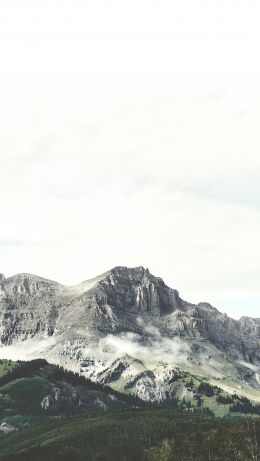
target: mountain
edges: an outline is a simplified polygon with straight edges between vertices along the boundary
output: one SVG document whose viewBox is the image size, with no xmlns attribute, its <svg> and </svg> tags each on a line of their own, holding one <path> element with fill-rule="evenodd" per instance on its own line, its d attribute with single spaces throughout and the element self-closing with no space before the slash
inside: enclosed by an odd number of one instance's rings
<svg viewBox="0 0 260 461">
<path fill-rule="evenodd" d="M 19 274 L 9 278 L 0 277 L 0 317 L 1 357 L 19 359 L 44 358 L 102 384 L 108 384 L 117 390 L 133 394 L 145 400 L 160 401 L 176 398 L 194 401 L 195 392 L 185 385 L 192 378 L 196 387 L 205 380 L 211 385 L 219 387 L 226 392 L 238 394 L 260 402 L 260 320 L 244 317 L 239 320 L 232 319 L 207 303 L 192 304 L 181 299 L 177 290 L 168 287 L 161 278 L 153 276 L 148 270 L 141 267 L 134 268 L 116 267 L 111 270 L 91 280 L 69 287 L 29 274 Z"/>
<path fill-rule="evenodd" d="M 134 397 L 117 392 L 109 387 L 87 380 L 83 377 L 48 363 L 43 358 L 24 362 L 0 360 L 0 461 L 42 461 L 47 458 L 51 461 L 87 460 L 114 461 L 121 459 L 132 461 L 192 460 L 197 459 L 205 460 L 212 459 L 227 461 L 248 460 L 258 451 L 260 432 L 260 418 L 243 419 L 241 411 L 247 411 L 246 415 L 260 413 L 260 405 L 253 406 L 249 400 L 235 395 L 231 396 L 203 380 L 199 385 L 193 380 L 185 381 L 185 389 L 196 392 L 198 402 L 211 399 L 222 408 L 227 407 L 231 409 L 228 418 L 213 418 L 210 411 L 204 411 L 203 405 L 195 408 L 188 404 L 189 400 L 181 401 L 182 412 L 178 410 L 178 401 L 156 404 L 146 403 Z M 173 408 L 169 408 L 170 403 L 174 403 Z"/>
<path fill-rule="evenodd" d="M 90 415 L 95 414 L 101 414 L 113 410 L 122 410 L 148 406 L 135 397 L 119 393 L 107 386 L 92 382 L 78 375 L 51 364 L 42 359 L 37 359 L 32 361 L 16 362 L 4 360 L 0 360 L 0 434 L 23 428 L 29 425 L 80 414 Z"/>
</svg>

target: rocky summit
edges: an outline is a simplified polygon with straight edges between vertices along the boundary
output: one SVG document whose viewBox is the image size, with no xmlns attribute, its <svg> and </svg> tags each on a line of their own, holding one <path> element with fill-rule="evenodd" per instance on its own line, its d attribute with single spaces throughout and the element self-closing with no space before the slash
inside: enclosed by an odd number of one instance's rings
<svg viewBox="0 0 260 461">
<path fill-rule="evenodd" d="M 161 278 L 153 276 L 146 268 L 117 267 L 93 279 L 69 287 L 31 274 L 20 274 L 7 278 L 0 274 L 0 314 L 1 318 L 0 335 L 1 340 L 0 353 L 2 358 L 22 359 L 45 358 L 50 362 L 64 366 L 98 382 L 108 384 L 118 390 L 134 394 L 144 399 L 161 401 L 173 397 L 185 397 L 189 391 L 183 386 L 184 376 L 199 380 L 206 380 L 228 392 L 243 395 L 260 402 L 260 319 L 243 317 L 239 320 L 232 319 L 207 303 L 192 304 L 180 298 L 178 291 L 167 286 Z"/>
</svg>

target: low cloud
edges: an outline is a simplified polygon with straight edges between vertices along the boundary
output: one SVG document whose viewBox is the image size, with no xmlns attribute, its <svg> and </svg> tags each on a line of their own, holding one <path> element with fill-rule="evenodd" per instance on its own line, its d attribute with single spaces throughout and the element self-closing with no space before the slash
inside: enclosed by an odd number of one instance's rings
<svg viewBox="0 0 260 461">
<path fill-rule="evenodd" d="M 159 336 L 154 337 L 150 336 L 145 339 L 139 335 L 132 333 L 127 333 L 116 336 L 114 335 L 109 335 L 99 341 L 98 352 L 102 355 L 113 355 L 114 358 L 127 355 L 145 362 L 156 362 L 161 361 L 169 363 L 182 363 L 187 362 L 188 357 L 191 352 L 189 345 L 177 338 L 170 339 Z"/>
<path fill-rule="evenodd" d="M 17 343 L 9 345 L 0 345 L 0 359 L 15 360 L 13 361 L 20 360 L 30 360 L 38 358 L 44 356 L 45 352 L 51 347 L 55 346 L 57 339 L 53 337 L 43 338 L 41 339 L 38 337 L 26 340 L 27 341 L 20 341 Z"/>
</svg>

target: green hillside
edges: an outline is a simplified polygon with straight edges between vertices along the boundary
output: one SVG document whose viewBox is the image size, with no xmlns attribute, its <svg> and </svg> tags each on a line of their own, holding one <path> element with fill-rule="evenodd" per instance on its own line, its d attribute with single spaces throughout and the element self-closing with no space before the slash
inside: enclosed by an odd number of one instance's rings
<svg viewBox="0 0 260 461">
<path fill-rule="evenodd" d="M 247 398 L 236 395 L 230 395 L 210 383 L 181 375 L 177 378 L 181 381 L 176 388 L 185 389 L 185 398 L 177 393 L 175 398 L 159 403 L 150 404 L 139 400 L 133 396 L 121 393 L 107 386 L 103 386 L 41 360 L 34 360 L 29 362 L 1 361 L 0 390 L 0 461 L 91 461 L 201 461 L 205 460 L 226 461 L 237 461 L 258 460 L 256 456 L 260 440 L 260 419 L 256 416 L 250 419 L 244 418 L 260 413 L 259 405 L 252 404 Z M 224 418 L 213 417 L 213 414 L 221 414 Z"/>
<path fill-rule="evenodd" d="M 17 366 L 17 363 L 13 361 L 10 360 L 0 359 L 0 378 L 7 373 Z"/>
<path fill-rule="evenodd" d="M 45 360 L 34 360 L 27 362 L 7 362 L 2 361 L 2 374 L 0 377 L 0 423 L 6 422 L 13 427 L 18 428 L 32 423 L 46 421 L 58 417 L 72 416 L 78 414 L 83 414 L 102 413 L 109 410 L 117 409 L 130 408 L 133 406 L 141 406 L 145 404 L 135 397 L 122 394 L 113 390 L 107 386 L 103 386 L 92 382 L 71 372 L 66 371 L 56 366 L 48 364 Z"/>
<path fill-rule="evenodd" d="M 83 414 L 87 415 L 107 412 L 111 410 L 129 409 L 134 407 L 143 408 L 168 408 L 179 409 L 186 413 L 197 413 L 223 417 L 239 417 L 260 414 L 260 405 L 250 402 L 247 398 L 236 395 L 231 395 L 226 393 L 218 387 L 200 379 L 182 374 L 178 375 L 174 384 L 176 391 L 175 398 L 170 397 L 162 402 L 153 404 L 144 402 L 132 395 L 120 392 L 107 386 L 95 383 L 71 372 L 50 364 L 44 360 L 40 359 L 26 362 L 1 361 L 0 392 L 0 423 L 7 423 L 13 428 L 20 428 L 31 424 L 49 421 L 54 418 Z"/>
<path fill-rule="evenodd" d="M 72 461 L 145 461 L 185 460 L 245 461 L 253 459 L 252 454 L 260 441 L 260 424 L 259 419 L 250 421 L 240 420 L 225 420 L 192 413 L 187 414 L 173 410 L 137 410 L 119 411 L 99 416 L 79 416 L 55 420 L 47 424 L 32 426 L 21 431 L 0 436 L 0 461 L 7 461 Z"/>
</svg>

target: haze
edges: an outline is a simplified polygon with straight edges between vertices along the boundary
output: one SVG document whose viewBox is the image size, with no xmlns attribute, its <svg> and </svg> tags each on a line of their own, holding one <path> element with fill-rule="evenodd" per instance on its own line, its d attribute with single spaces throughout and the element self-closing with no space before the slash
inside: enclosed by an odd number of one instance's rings
<svg viewBox="0 0 260 461">
<path fill-rule="evenodd" d="M 164 278 L 167 284 L 179 290 L 182 297 L 192 302 L 207 301 L 236 318 L 244 315 L 259 316 L 260 232 L 260 91 L 259 28 L 260 4 L 256 1 L 144 1 L 103 1 L 55 0 L 42 2 L 2 0 L 0 7 L 0 55 L 1 63 L 0 86 L 0 177 L 1 211 L 0 241 L 1 271 L 7 276 L 19 272 L 31 272 L 70 285 L 95 276 L 117 265 L 149 267 L 151 272 Z"/>
</svg>

